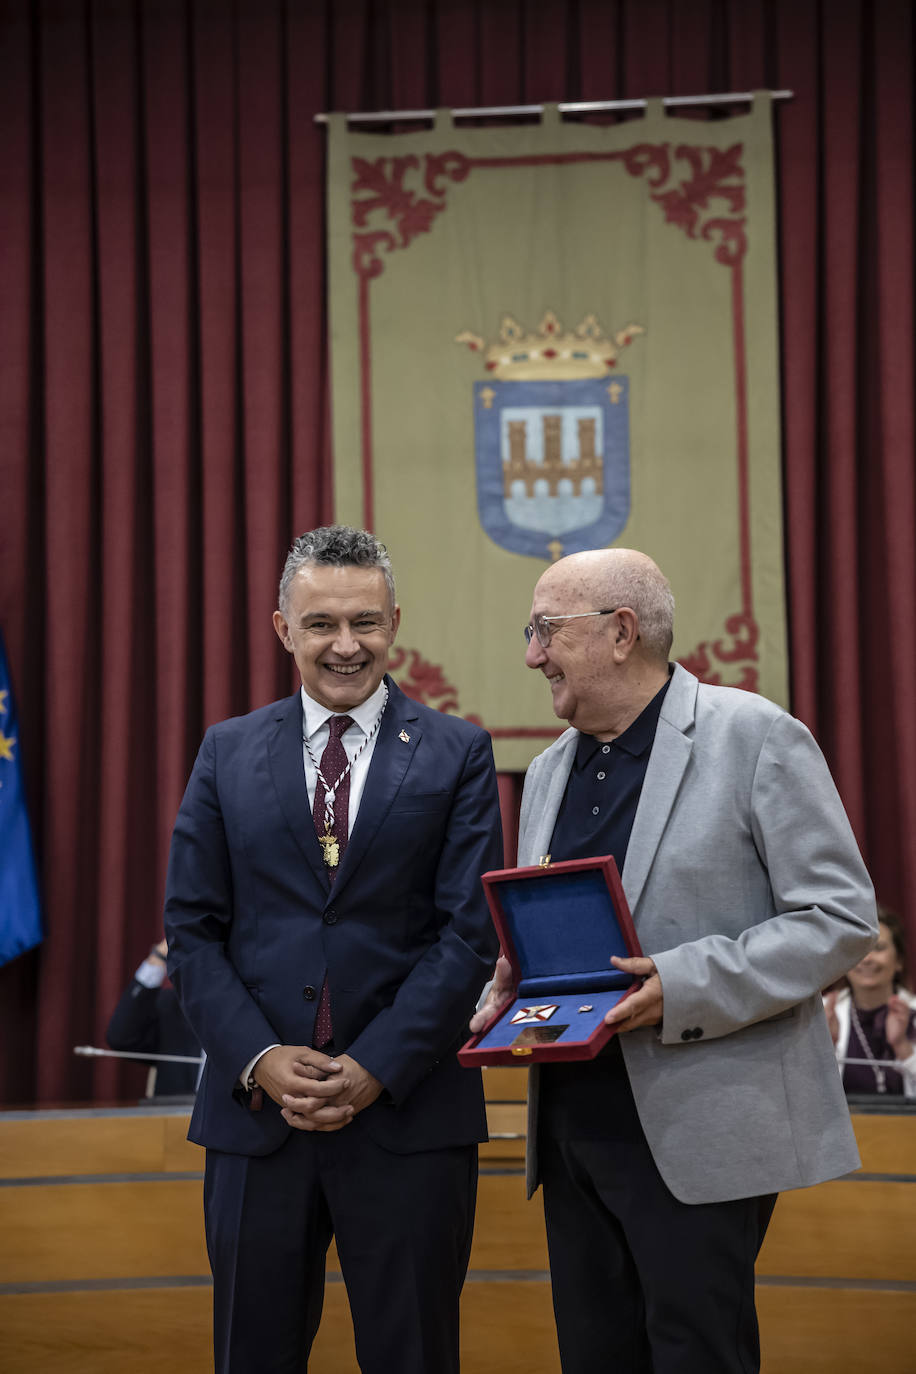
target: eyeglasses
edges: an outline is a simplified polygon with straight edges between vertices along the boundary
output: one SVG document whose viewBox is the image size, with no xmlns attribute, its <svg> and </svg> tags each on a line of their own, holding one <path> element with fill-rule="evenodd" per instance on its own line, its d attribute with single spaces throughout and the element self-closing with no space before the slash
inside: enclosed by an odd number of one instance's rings
<svg viewBox="0 0 916 1374">
<path fill-rule="evenodd" d="M 586 612 L 555 616 L 537 615 L 524 629 L 525 643 L 530 645 L 532 637 L 536 637 L 541 647 L 546 649 L 550 644 L 553 632 L 552 627 L 554 623 L 573 619 L 614 614 L 619 608 L 611 608 Z"/>
</svg>

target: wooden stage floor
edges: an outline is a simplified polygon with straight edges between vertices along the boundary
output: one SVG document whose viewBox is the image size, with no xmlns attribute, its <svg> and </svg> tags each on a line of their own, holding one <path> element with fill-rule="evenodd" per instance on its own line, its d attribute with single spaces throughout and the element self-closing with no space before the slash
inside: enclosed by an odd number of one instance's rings
<svg viewBox="0 0 916 1374">
<path fill-rule="evenodd" d="M 202 1231 L 202 1151 L 186 1141 L 188 1108 L 0 1113 L 0 1369 L 5 1374 L 204 1374 L 211 1369 L 209 1275 Z M 916 1114 L 854 1114 L 864 1169 L 842 1180 L 781 1196 L 758 1264 L 758 1296 L 765 1374 L 905 1374 L 916 1371 Z M 463 1302 L 463 1374 L 559 1374 L 540 1200 L 524 1201 L 524 1069 L 486 1070 L 491 1141 L 481 1148 L 481 1174 L 474 1247 Z M 332 1249 L 324 1318 L 310 1366 L 318 1374 L 358 1374 L 345 1295 Z"/>
</svg>

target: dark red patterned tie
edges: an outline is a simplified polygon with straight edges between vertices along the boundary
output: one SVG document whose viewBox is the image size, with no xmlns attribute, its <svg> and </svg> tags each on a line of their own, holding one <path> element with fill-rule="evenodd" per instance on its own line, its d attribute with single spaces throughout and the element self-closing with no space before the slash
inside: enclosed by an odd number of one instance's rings
<svg viewBox="0 0 916 1374">
<path fill-rule="evenodd" d="M 329 717 L 329 738 L 320 762 L 321 773 L 332 787 L 346 768 L 348 760 L 342 741 L 342 736 L 354 722 L 348 715 Z M 334 814 L 333 831 L 338 843 L 338 865 L 347 846 L 350 779 L 349 772 L 336 789 L 333 808 Z M 326 975 L 321 989 L 313 1034 L 313 1045 L 320 1049 L 327 1045 L 333 1037 L 329 990 Z M 325 787 L 320 776 L 316 780 L 316 786 L 313 807 L 313 818 L 317 833 L 322 836 L 325 832 Z M 337 867 L 328 867 L 327 872 L 332 886 L 337 873 Z"/>
</svg>

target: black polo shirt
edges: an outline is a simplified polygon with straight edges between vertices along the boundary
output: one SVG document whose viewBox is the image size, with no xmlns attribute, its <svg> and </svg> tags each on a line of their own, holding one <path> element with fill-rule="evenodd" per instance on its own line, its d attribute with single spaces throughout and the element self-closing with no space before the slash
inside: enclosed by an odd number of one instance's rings
<svg viewBox="0 0 916 1374">
<path fill-rule="evenodd" d="M 670 684 L 670 678 L 629 727 L 614 740 L 605 742 L 580 732 L 575 758 L 551 840 L 550 854 L 553 862 L 611 854 L 621 873 L 665 694 Z M 620 1141 L 629 1132 L 644 1156 L 648 1152 L 629 1089 L 617 1035 L 612 1038 L 594 1060 L 541 1065 L 540 1149 L 544 1150 L 548 1141 L 573 1138 Z M 600 1075 L 600 1091 L 595 1089 Z"/>
<path fill-rule="evenodd" d="M 614 740 L 603 742 L 590 735 L 580 733 L 575 757 L 552 837 L 550 851 L 553 862 L 612 854 L 621 873 L 662 706 L 670 679 L 625 731 Z"/>
</svg>

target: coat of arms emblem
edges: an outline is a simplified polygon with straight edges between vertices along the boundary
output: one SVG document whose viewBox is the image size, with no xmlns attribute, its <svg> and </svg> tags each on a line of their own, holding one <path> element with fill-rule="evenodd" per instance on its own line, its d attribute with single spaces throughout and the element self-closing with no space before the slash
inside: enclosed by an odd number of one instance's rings
<svg viewBox="0 0 916 1374">
<path fill-rule="evenodd" d="M 555 313 L 547 312 L 536 333 L 530 333 L 508 315 L 502 320 L 497 340 L 488 346 L 480 336 L 464 331 L 456 340 L 483 354 L 488 378 L 474 384 L 475 438 L 479 519 L 495 543 L 513 552 L 550 560 L 575 552 L 607 545 L 623 530 L 629 515 L 629 377 L 615 372 L 619 350 L 645 329 L 633 322 L 609 337 L 593 314 L 588 316 L 572 331 L 564 331 Z"/>
</svg>

